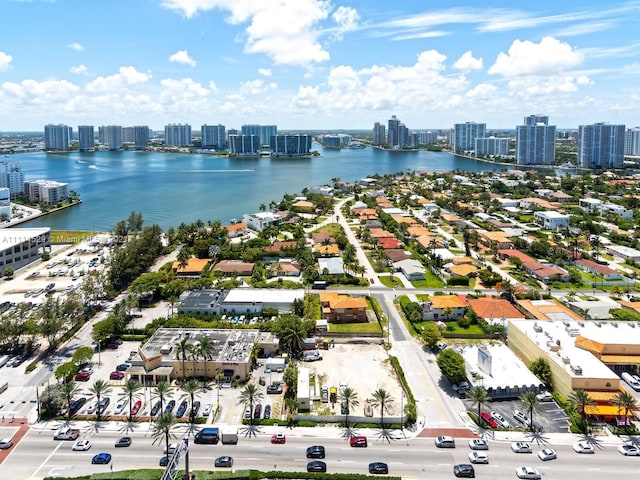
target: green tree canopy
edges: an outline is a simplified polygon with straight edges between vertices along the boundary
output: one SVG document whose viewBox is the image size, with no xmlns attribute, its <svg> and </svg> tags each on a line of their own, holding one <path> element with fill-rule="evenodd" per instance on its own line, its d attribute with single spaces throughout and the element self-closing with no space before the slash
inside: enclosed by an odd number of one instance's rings
<svg viewBox="0 0 640 480">
<path fill-rule="evenodd" d="M 74 353 L 72 357 L 72 362 L 79 366 L 86 363 L 90 362 L 93 357 L 94 353 L 93 348 L 86 346 L 82 346 L 77 349 Z"/>
<path fill-rule="evenodd" d="M 451 348 L 448 348 L 439 353 L 437 359 L 437 363 L 443 375 L 450 381 L 454 383 L 460 382 L 466 378 L 466 368 L 464 359 L 462 355 Z"/>
<path fill-rule="evenodd" d="M 530 364 L 529 368 L 532 373 L 539 379 L 541 380 L 548 389 L 553 389 L 553 381 L 551 369 L 549 364 L 545 358 L 541 357 L 535 360 Z"/>
<path fill-rule="evenodd" d="M 441 331 L 435 322 L 429 322 L 424 325 L 421 334 L 422 338 L 427 346 L 431 348 L 435 347 L 442 337 Z"/>
</svg>

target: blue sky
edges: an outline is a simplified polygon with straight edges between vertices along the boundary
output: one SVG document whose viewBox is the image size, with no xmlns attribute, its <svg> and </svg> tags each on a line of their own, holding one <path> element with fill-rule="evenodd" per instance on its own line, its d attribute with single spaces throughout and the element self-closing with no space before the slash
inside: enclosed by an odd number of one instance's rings
<svg viewBox="0 0 640 480">
<path fill-rule="evenodd" d="M 159 130 L 167 123 L 190 123 L 196 130 L 204 123 L 238 128 L 245 123 L 276 123 L 280 129 L 367 129 L 395 114 L 411 129 L 446 128 L 463 121 L 486 122 L 489 128 L 513 128 L 526 114 L 545 113 L 560 129 L 601 121 L 640 125 L 640 33 L 640 1 L 581 1 L 494 2 L 408 0 L 392 2 L 379 0 L 332 1 L 318 0 L 0 0 L 0 131 L 41 130 L 45 123 L 88 124 L 146 125 Z"/>
</svg>

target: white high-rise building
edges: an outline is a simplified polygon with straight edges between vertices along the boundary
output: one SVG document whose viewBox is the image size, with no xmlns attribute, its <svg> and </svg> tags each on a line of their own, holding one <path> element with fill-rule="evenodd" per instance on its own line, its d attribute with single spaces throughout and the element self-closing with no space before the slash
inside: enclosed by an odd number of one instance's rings
<svg viewBox="0 0 640 480">
<path fill-rule="evenodd" d="M 72 128 L 66 125 L 60 124 L 55 125 L 49 124 L 44 127 L 45 150 L 68 150 L 70 145 L 72 136 Z"/>
<path fill-rule="evenodd" d="M 63 201 L 68 198 L 68 183 L 64 183 L 41 179 L 39 180 L 28 181 L 24 183 L 24 194 L 28 197 L 30 201 L 39 202 L 49 204 L 55 204 Z"/>
<path fill-rule="evenodd" d="M 151 135 L 149 126 L 142 125 L 144 126 L 133 126 L 133 141 L 135 149 L 144 149 L 148 146 Z"/>
<path fill-rule="evenodd" d="M 0 221 L 10 220 L 11 218 L 10 191 L 9 188 L 0 188 Z"/>
<path fill-rule="evenodd" d="M 21 169 L 20 165 L 16 162 L 12 162 L 0 161 L 0 188 L 8 188 L 10 192 L 10 198 L 17 198 L 22 191 L 24 180 L 24 174 Z"/>
<path fill-rule="evenodd" d="M 578 136 L 578 157 L 579 165 L 584 168 L 619 168 L 623 167 L 625 139 L 625 125 L 613 125 L 603 122 L 590 125 L 580 125 Z"/>
<path fill-rule="evenodd" d="M 226 146 L 226 137 L 225 126 L 220 124 L 218 125 L 207 125 L 205 124 L 201 126 L 201 144 L 203 148 L 207 148 L 222 149 Z"/>
<path fill-rule="evenodd" d="M 78 127 L 78 131 L 79 151 L 90 151 L 95 149 L 95 139 L 94 126 L 82 125 Z"/>
<path fill-rule="evenodd" d="M 470 152 L 475 150 L 475 139 L 485 137 L 486 131 L 486 123 L 467 122 L 454 125 L 454 152 Z"/>
<path fill-rule="evenodd" d="M 271 137 L 277 135 L 277 125 L 272 125 L 247 124 L 241 126 L 241 135 L 254 135 L 259 137 L 260 145 L 263 146 L 270 145 Z"/>
<path fill-rule="evenodd" d="M 188 124 L 169 124 L 165 126 L 165 145 L 167 146 L 184 147 L 192 145 L 192 137 L 191 126 Z"/>
<path fill-rule="evenodd" d="M 552 165 L 555 161 L 555 149 L 556 127 L 552 125 L 548 125 L 548 116 L 537 114 L 524 117 L 524 125 L 520 125 L 516 127 L 516 159 L 518 165 Z"/>
<path fill-rule="evenodd" d="M 626 130 L 625 135 L 625 149 L 624 154 L 631 156 L 640 156 L 640 127 L 634 127 Z"/>
<path fill-rule="evenodd" d="M 104 145 L 108 147 L 109 150 L 118 150 L 122 149 L 123 143 L 123 132 L 122 126 L 116 125 L 110 125 L 106 126 L 99 126 L 99 142 Z"/>
<path fill-rule="evenodd" d="M 375 121 L 373 129 L 373 145 L 378 146 L 384 146 L 387 142 L 386 129 L 385 125 Z"/>
</svg>

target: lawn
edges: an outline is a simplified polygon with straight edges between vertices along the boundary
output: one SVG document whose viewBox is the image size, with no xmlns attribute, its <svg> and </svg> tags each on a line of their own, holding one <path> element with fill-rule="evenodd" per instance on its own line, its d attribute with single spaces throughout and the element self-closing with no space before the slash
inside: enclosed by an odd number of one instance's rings
<svg viewBox="0 0 640 480">
<path fill-rule="evenodd" d="M 76 244 L 81 242 L 87 238 L 96 234 L 96 232 L 88 231 L 66 231 L 51 231 L 50 236 L 52 244 Z"/>
<path fill-rule="evenodd" d="M 396 276 L 394 276 L 380 275 L 378 278 L 382 284 L 389 288 L 402 287 L 403 287 L 403 283 L 396 278 Z"/>
<path fill-rule="evenodd" d="M 444 288 L 444 283 L 437 276 L 427 269 L 425 273 L 426 280 L 411 280 L 412 285 L 416 288 Z"/>
<path fill-rule="evenodd" d="M 448 322 L 444 322 L 448 328 L 442 333 L 469 334 L 481 335 L 485 333 L 479 325 L 475 324 L 470 325 L 468 328 L 461 328 L 456 321 L 452 321 Z M 430 321 L 426 321 L 413 324 L 417 331 L 422 331 L 423 327 L 428 323 L 433 323 Z"/>
<path fill-rule="evenodd" d="M 367 322 L 365 323 L 357 323 L 337 324 L 331 323 L 329 326 L 329 332 L 346 333 L 383 333 L 379 323 L 375 322 Z"/>
</svg>

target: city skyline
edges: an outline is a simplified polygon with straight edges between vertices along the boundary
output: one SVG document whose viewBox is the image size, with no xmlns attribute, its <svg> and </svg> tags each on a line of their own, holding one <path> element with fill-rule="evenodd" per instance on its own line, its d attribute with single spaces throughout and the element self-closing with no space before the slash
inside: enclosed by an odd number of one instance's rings
<svg viewBox="0 0 640 480">
<path fill-rule="evenodd" d="M 0 131 L 39 131 L 44 124 L 91 125 L 147 125 L 156 130 L 169 123 L 208 125 L 277 124 L 282 130 L 341 129 L 365 129 L 396 114 L 412 129 L 446 128 L 463 121 L 485 123 L 489 129 L 514 128 L 528 112 L 545 112 L 560 130 L 603 121 L 633 127 L 639 124 L 640 88 L 633 82 L 640 69 L 640 48 L 633 29 L 640 7 L 640 1 L 558 3 L 545 0 L 530 6 L 501 1 L 482 8 L 468 1 L 449 6 L 425 7 L 423 2 L 411 1 L 391 6 L 384 2 L 359 0 L 331 3 L 320 0 L 245 1 L 228 4 L 220 0 L 147 0 L 136 2 L 93 2 L 90 6 L 64 0 L 38 1 L 2 0 L 4 21 L 0 55 Z"/>
</svg>

